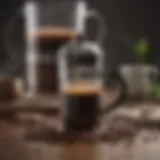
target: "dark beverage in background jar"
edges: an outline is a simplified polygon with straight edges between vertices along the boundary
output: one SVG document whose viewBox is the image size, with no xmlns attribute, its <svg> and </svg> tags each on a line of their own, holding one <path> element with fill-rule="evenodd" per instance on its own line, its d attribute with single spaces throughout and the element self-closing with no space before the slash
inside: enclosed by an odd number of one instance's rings
<svg viewBox="0 0 160 160">
<path fill-rule="evenodd" d="M 101 87 L 92 85 L 78 84 L 74 84 L 67 87 L 66 88 L 63 92 L 64 97 L 65 101 L 63 102 L 65 102 L 64 107 L 65 105 L 65 111 L 63 119 L 64 119 L 64 126 L 66 130 L 92 131 L 91 130 L 96 126 L 99 113 L 100 101 Z"/>
<path fill-rule="evenodd" d="M 58 49 L 68 41 L 69 41 L 74 38 L 75 34 L 75 33 L 72 29 L 62 28 L 56 28 L 52 27 L 54 28 L 43 28 L 38 30 L 35 34 L 38 46 L 38 52 L 40 56 L 40 61 L 38 62 L 37 69 L 37 90 L 38 92 L 47 93 L 56 93 L 58 89 L 57 70 L 56 53 Z"/>
</svg>

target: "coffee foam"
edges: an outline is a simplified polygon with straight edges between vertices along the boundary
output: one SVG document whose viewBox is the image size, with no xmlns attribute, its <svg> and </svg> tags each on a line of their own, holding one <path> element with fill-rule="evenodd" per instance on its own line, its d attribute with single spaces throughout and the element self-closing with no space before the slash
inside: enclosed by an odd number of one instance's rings
<svg viewBox="0 0 160 160">
<path fill-rule="evenodd" d="M 66 38 L 73 39 L 71 38 L 75 37 L 75 31 L 72 29 L 67 28 L 63 28 L 57 27 L 58 28 L 53 27 L 51 28 L 44 28 L 37 30 L 36 34 L 35 32 L 35 37 L 38 39 L 45 38 L 43 39 L 48 38 L 46 39 L 50 38 L 61 39 Z"/>
<path fill-rule="evenodd" d="M 102 90 L 102 87 L 98 85 L 92 84 L 77 83 L 77 84 L 68 85 L 64 90 L 63 92 L 66 94 L 73 95 L 87 95 L 100 94 Z"/>
</svg>

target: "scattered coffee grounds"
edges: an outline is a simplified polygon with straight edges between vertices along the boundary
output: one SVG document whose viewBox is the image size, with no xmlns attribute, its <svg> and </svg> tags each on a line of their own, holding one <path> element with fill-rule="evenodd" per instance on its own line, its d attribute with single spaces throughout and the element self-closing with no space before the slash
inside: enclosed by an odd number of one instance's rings
<svg viewBox="0 0 160 160">
<path fill-rule="evenodd" d="M 123 140 L 129 139 L 133 139 L 139 132 L 139 128 L 135 122 L 127 118 L 119 117 L 113 117 L 109 122 L 105 124 L 106 129 L 103 130 L 101 134 L 102 138 L 102 139 L 113 142 Z"/>
</svg>

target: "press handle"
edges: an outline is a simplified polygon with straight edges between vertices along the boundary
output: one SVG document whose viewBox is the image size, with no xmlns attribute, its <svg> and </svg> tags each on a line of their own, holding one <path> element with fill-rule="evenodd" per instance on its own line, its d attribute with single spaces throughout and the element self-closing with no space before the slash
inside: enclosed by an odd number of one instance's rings
<svg viewBox="0 0 160 160">
<path fill-rule="evenodd" d="M 96 20 L 99 26 L 98 35 L 96 39 L 96 41 L 98 44 L 102 44 L 102 42 L 103 42 L 105 37 L 106 31 L 105 21 L 103 17 L 100 13 L 95 10 L 91 10 L 89 11 L 88 11 L 86 16 L 86 20 L 88 20 L 92 18 Z"/>
</svg>

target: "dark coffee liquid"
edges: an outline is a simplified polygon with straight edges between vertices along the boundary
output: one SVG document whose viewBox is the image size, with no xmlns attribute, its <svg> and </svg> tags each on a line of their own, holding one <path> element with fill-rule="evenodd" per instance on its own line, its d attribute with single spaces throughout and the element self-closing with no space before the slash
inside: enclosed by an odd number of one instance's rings
<svg viewBox="0 0 160 160">
<path fill-rule="evenodd" d="M 97 123 L 99 112 L 98 112 L 100 105 L 100 97 L 99 99 L 100 92 L 100 88 L 95 88 L 94 86 L 90 87 L 84 86 L 80 86 L 76 85 L 78 86 L 71 86 L 66 89 L 64 93 L 65 104 L 65 111 L 64 124 L 66 129 L 68 130 L 85 131 L 89 131 L 93 129 Z"/>
<path fill-rule="evenodd" d="M 57 70 L 56 53 L 59 48 L 67 42 L 74 38 L 74 34 L 73 30 L 61 28 L 46 28 L 38 31 L 37 30 L 36 36 L 40 57 L 40 61 L 37 66 L 37 88 L 38 92 L 49 93 L 56 93 L 58 89 Z"/>
</svg>

